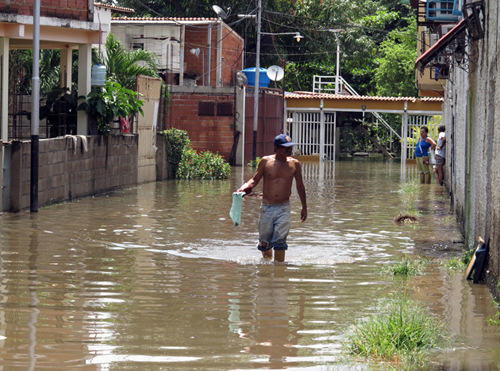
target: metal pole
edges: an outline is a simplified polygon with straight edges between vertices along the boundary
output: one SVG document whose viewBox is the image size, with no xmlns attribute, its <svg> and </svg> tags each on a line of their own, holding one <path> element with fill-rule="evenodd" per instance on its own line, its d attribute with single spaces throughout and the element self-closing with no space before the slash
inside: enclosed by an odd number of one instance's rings
<svg viewBox="0 0 500 371">
<path fill-rule="evenodd" d="M 211 86 L 211 80 L 210 82 L 211 76 L 210 72 L 211 66 L 211 49 L 212 29 L 212 24 L 209 24 L 208 29 L 208 34 L 207 39 L 208 37 L 207 48 L 207 82 L 206 86 Z"/>
<path fill-rule="evenodd" d="M 339 38 L 336 32 L 335 34 L 337 45 L 337 52 L 336 71 L 336 79 L 335 90 L 335 94 L 339 94 L 339 78 L 340 60 L 339 61 L 340 53 L 340 49 Z"/>
<path fill-rule="evenodd" d="M 40 87 L 39 72 L 39 61 L 40 29 L 40 0 L 35 0 L 33 8 L 33 51 L 32 86 L 31 119 L 31 167 L 30 190 L 30 212 L 38 212 L 38 205 L 39 155 L 39 91 Z"/>
<path fill-rule="evenodd" d="M 257 18 L 257 23 L 256 58 L 256 74 L 255 79 L 254 102 L 254 106 L 253 129 L 253 139 L 252 160 L 256 161 L 256 147 L 257 141 L 258 119 L 259 93 L 260 64 L 260 47 L 261 25 L 261 13 L 262 1 L 260 0 L 258 1 Z"/>
</svg>

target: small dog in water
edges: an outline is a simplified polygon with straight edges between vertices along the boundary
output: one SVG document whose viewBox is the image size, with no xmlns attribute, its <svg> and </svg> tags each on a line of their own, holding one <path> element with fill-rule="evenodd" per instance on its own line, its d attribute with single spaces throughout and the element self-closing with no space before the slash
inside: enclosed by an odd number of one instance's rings
<svg viewBox="0 0 500 371">
<path fill-rule="evenodd" d="M 402 223 L 406 224 L 413 223 L 418 223 L 418 218 L 412 215 L 408 214 L 403 214 L 401 213 L 392 220 L 396 223 Z"/>
</svg>

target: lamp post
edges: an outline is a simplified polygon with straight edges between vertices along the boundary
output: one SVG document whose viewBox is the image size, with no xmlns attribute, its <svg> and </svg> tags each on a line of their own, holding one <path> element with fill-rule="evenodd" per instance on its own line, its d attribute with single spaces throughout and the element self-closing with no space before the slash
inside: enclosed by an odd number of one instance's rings
<svg viewBox="0 0 500 371">
<path fill-rule="evenodd" d="M 335 90 L 335 94 L 339 94 L 339 83 L 340 63 L 340 41 L 338 36 L 337 33 L 340 32 L 345 31 L 342 29 L 328 29 L 324 30 L 320 30 L 334 33 L 336 40 L 337 45 L 336 56 L 336 73 Z"/>
</svg>

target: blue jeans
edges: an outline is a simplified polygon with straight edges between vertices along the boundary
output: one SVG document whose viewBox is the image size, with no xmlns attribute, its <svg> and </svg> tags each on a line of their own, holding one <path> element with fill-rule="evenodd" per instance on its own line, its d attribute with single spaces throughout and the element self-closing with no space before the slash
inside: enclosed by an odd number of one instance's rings
<svg viewBox="0 0 500 371">
<path fill-rule="evenodd" d="M 287 250 L 288 246 L 286 240 L 290 227 L 291 216 L 290 211 L 290 203 L 284 204 L 262 204 L 260 209 L 259 226 L 259 242 L 258 249 L 261 251 L 267 251 L 273 248 L 276 250 Z M 267 246 L 261 246 L 261 242 L 266 242 Z"/>
</svg>

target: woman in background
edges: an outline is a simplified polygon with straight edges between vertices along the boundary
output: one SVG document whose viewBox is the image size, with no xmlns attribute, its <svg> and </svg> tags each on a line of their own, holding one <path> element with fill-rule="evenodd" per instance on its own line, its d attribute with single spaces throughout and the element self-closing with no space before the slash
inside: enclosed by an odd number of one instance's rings
<svg viewBox="0 0 500 371">
<path fill-rule="evenodd" d="M 420 130 L 420 138 L 417 144 L 416 143 L 415 155 L 417 163 L 417 167 L 420 173 L 420 184 L 431 184 L 431 174 L 432 166 L 429 160 L 429 148 L 433 151 L 436 147 L 436 142 L 432 138 L 428 137 L 428 128 L 424 125 Z"/>
</svg>

